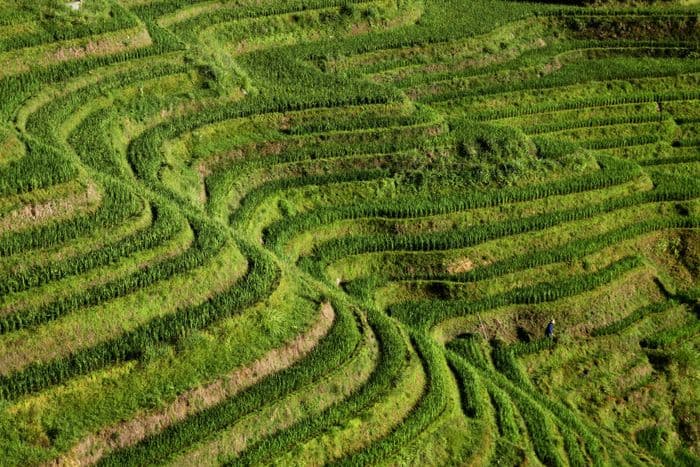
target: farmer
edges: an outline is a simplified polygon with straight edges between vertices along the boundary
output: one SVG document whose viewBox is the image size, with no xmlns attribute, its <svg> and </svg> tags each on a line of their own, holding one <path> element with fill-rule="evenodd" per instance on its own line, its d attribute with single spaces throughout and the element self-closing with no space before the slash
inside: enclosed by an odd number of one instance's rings
<svg viewBox="0 0 700 467">
<path fill-rule="evenodd" d="M 552 320 L 548 323 L 546 330 L 546 336 L 550 338 L 553 338 L 555 320 L 554 319 L 550 319 Z"/>
</svg>

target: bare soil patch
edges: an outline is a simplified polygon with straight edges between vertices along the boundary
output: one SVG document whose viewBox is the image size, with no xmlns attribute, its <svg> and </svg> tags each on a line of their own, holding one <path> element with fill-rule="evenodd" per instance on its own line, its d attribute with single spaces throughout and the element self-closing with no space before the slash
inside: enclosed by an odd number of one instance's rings
<svg viewBox="0 0 700 467">
<path fill-rule="evenodd" d="M 66 217 L 81 212 L 86 212 L 96 207 L 99 203 L 101 196 L 95 185 L 90 183 L 84 192 L 75 194 L 64 198 L 52 200 L 42 203 L 31 203 L 9 213 L 0 219 L 0 233 L 12 232 L 36 225 L 53 218 Z"/>
</svg>

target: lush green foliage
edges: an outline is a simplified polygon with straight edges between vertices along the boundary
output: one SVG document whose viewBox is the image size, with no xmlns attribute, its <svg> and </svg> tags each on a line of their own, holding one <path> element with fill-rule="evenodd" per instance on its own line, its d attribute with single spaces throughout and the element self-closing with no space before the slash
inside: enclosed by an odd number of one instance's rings
<svg viewBox="0 0 700 467">
<path fill-rule="evenodd" d="M 361 465 L 698 465 L 700 456 L 698 375 L 700 244 L 700 73 L 697 5 L 677 0 L 529 2 L 502 0 L 196 0 L 0 0 L 0 449 L 3 465 L 263 465 L 287 463 Z M 546 324 L 556 318 L 554 336 L 545 335 Z"/>
</svg>

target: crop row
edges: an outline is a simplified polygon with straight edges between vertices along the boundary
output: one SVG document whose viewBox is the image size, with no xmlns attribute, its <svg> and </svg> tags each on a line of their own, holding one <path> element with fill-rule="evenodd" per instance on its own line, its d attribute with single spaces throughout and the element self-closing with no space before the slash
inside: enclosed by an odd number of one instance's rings
<svg viewBox="0 0 700 467">
<path fill-rule="evenodd" d="M 464 300 L 455 300 L 447 301 L 431 300 L 415 302 L 405 302 L 392 306 L 389 310 L 390 315 L 409 325 L 424 329 L 428 328 L 449 318 L 471 314 L 486 310 L 514 304 L 535 304 L 553 301 L 590 291 L 619 278 L 626 273 L 643 265 L 643 260 L 637 256 L 631 256 L 615 262 L 591 274 L 583 274 L 553 282 L 544 282 L 529 286 L 522 287 L 474 301 Z"/>
<path fill-rule="evenodd" d="M 183 40 L 196 41 L 200 32 L 204 30 L 210 30 L 218 26 L 218 31 L 226 30 L 224 38 L 227 44 L 244 40 L 253 42 L 255 37 L 263 37 L 270 34 L 271 25 L 279 32 L 281 23 L 288 21 L 287 25 L 281 27 L 284 30 L 315 29 L 314 33 L 331 30 L 337 25 L 342 26 L 344 21 L 361 20 L 364 12 L 371 11 L 372 6 L 383 6 L 391 3 L 377 0 L 279 0 L 265 5 L 240 6 L 236 8 L 219 8 L 208 11 L 204 10 L 201 14 L 180 21 L 175 17 L 166 18 L 160 24 L 169 24 Z M 400 14 L 403 8 L 407 8 L 414 0 L 409 0 L 401 4 L 393 5 L 393 15 Z M 316 18 L 320 19 L 319 23 L 307 24 L 300 18 Z M 178 23 L 172 24 L 173 19 Z"/>
<path fill-rule="evenodd" d="M 644 338 L 640 341 L 640 345 L 647 349 L 659 349 L 667 347 L 682 339 L 687 339 L 692 336 L 696 336 L 699 331 L 700 333 L 700 321 L 694 318 L 691 318 L 680 325 L 675 327 L 658 332 L 650 336 Z"/>
<path fill-rule="evenodd" d="M 678 186 L 662 187 L 657 190 L 610 199 L 603 202 L 578 208 L 537 215 L 519 219 L 511 219 L 500 222 L 476 226 L 462 230 L 411 235 L 381 235 L 348 237 L 333 239 L 315 247 L 311 256 L 300 259 L 300 265 L 320 276 L 324 265 L 346 256 L 383 251 L 413 251 L 442 250 L 463 248 L 507 236 L 545 229 L 568 222 L 591 218 L 597 215 L 645 203 L 662 201 L 691 199 L 700 196 L 700 187 L 692 180 L 677 179 Z M 687 188 L 680 186 L 684 181 Z"/>
<path fill-rule="evenodd" d="M 86 74 L 97 68 L 160 55 L 180 49 L 183 45 L 167 31 L 155 25 L 148 25 L 150 36 L 153 42 L 151 46 L 133 49 L 112 55 L 94 56 L 65 62 L 41 68 L 37 68 L 25 73 L 0 79 L 0 93 L 3 97 L 0 107 L 0 119 L 9 120 L 16 109 L 27 99 L 38 92 L 47 85 L 60 82 Z"/>
<path fill-rule="evenodd" d="M 524 106 L 495 110 L 488 110 L 473 114 L 468 114 L 467 117 L 479 121 L 500 119 L 566 110 L 574 110 L 595 107 L 604 107 L 627 104 L 638 104 L 652 102 L 660 102 L 679 101 L 700 99 L 700 92 L 682 91 L 675 91 L 662 93 L 633 93 L 608 97 L 579 99 L 562 102 L 547 102 Z"/>
<path fill-rule="evenodd" d="M 437 118 L 434 111 L 427 107 L 417 106 L 416 110 L 409 113 L 392 111 L 392 109 L 386 108 L 372 109 L 367 107 L 359 109 L 352 107 L 346 108 L 350 116 L 336 111 L 331 114 L 321 115 L 317 117 L 310 115 L 304 121 L 296 122 L 290 122 L 290 128 L 281 130 L 286 134 L 299 135 L 314 133 L 324 133 L 334 131 L 351 131 L 363 129 L 370 129 L 413 126 L 423 123 L 435 122 Z"/>
<path fill-rule="evenodd" d="M 256 97 L 238 103 L 215 107 L 184 117 L 170 120 L 146 132 L 132 142 L 129 148 L 128 157 L 137 175 L 144 180 L 155 181 L 162 162 L 158 156 L 160 146 L 164 141 L 193 128 L 229 119 L 246 117 L 263 113 L 280 112 L 309 109 L 316 107 L 336 107 L 346 105 L 375 104 L 389 102 L 397 97 L 393 92 L 385 91 L 362 95 L 350 94 L 340 97 L 327 95 L 325 100 L 309 100 L 299 96 L 290 96 L 285 98 L 271 97 Z"/>
<path fill-rule="evenodd" d="M 561 121 L 538 125 L 525 126 L 520 128 L 527 134 L 537 134 L 550 133 L 581 128 L 592 128 L 605 126 L 635 124 L 661 122 L 673 118 L 669 113 L 660 112 L 652 115 L 628 115 L 621 117 L 609 117 L 590 119 L 571 121 Z"/>
<path fill-rule="evenodd" d="M 26 130 L 46 143 L 57 139 L 55 133 L 68 116 L 92 99 L 104 96 L 106 90 L 129 86 L 147 80 L 175 74 L 187 71 L 187 66 L 176 63 L 155 64 L 151 67 L 125 71 L 106 77 L 95 83 L 85 86 L 58 98 L 51 100 L 31 113 L 26 120 Z"/>
<path fill-rule="evenodd" d="M 668 300 L 654 303 L 637 309 L 629 315 L 622 319 L 611 323 L 602 327 L 594 329 L 590 334 L 595 337 L 616 334 L 632 325 L 646 316 L 653 313 L 659 313 L 667 310 L 676 304 L 672 300 Z"/>
<path fill-rule="evenodd" d="M 32 139 L 27 138 L 25 142 L 26 146 L 26 154 L 20 159 L 11 161 L 0 168 L 0 196 L 5 196 L 22 193 L 45 188 L 74 179 L 79 174 L 70 159 L 54 148 Z"/>
<path fill-rule="evenodd" d="M 45 20 L 34 23 L 38 26 L 29 33 L 17 34 L 3 37 L 0 41 L 0 52 L 10 50 L 40 45 L 46 43 L 80 38 L 133 27 L 137 25 L 135 18 L 126 10 L 118 4 L 112 3 L 109 11 L 104 17 L 94 18 L 90 21 L 82 23 L 73 22 L 69 25 L 60 20 Z"/>
<path fill-rule="evenodd" d="M 625 49 L 591 49 L 575 50 L 554 58 L 537 68 L 529 66 L 522 69 L 506 69 L 502 71 L 477 73 L 461 72 L 443 73 L 432 76 L 423 74 L 419 79 L 410 80 L 411 85 L 400 83 L 406 92 L 416 100 L 426 103 L 437 103 L 468 98 L 495 97 L 511 93 L 531 91 L 551 91 L 568 86 L 578 86 L 586 82 L 664 78 L 674 76 L 681 72 L 692 73 L 698 70 L 687 64 L 685 58 L 692 53 L 689 49 L 661 48 L 641 48 L 637 54 L 657 62 L 664 58 L 669 59 L 666 67 L 658 65 L 654 71 L 642 67 L 629 56 L 633 54 Z M 543 76 L 539 68 L 549 69 L 552 61 L 562 67 L 559 70 Z M 628 60 L 637 67 L 619 65 L 615 62 Z M 584 62 L 590 67 L 584 71 L 580 69 L 580 62 Z M 614 73 L 605 68 L 621 68 Z M 585 72 L 586 79 L 575 78 Z M 416 80 L 422 84 L 415 85 Z"/>
<path fill-rule="evenodd" d="M 670 40 L 658 41 L 628 40 L 567 40 L 562 42 L 555 42 L 544 48 L 531 51 L 512 60 L 483 67 L 470 68 L 432 73 L 420 73 L 421 67 L 414 70 L 406 70 L 401 76 L 400 81 L 393 82 L 402 88 L 410 88 L 422 85 L 437 84 L 457 84 L 461 81 L 470 78 L 487 76 L 521 69 L 534 78 L 532 66 L 541 66 L 555 59 L 561 64 L 575 63 L 583 58 L 608 58 L 618 56 L 626 57 L 632 55 L 644 57 L 685 57 L 692 54 L 697 48 L 697 43 L 679 40 L 675 41 Z M 425 64 L 414 59 L 395 62 L 397 68 Z M 417 59 L 425 59 L 418 54 Z M 369 69 L 366 73 L 372 73 L 373 69 Z"/>
<path fill-rule="evenodd" d="M 569 462 L 573 465 L 583 466 L 587 464 L 581 461 L 583 457 L 580 452 L 577 440 L 566 442 L 563 428 L 557 425 L 552 416 L 517 388 L 511 388 L 510 393 L 511 398 L 515 403 L 526 425 L 532 445 L 536 455 L 544 465 L 553 466 L 562 466 L 566 465 L 560 454 L 554 434 L 558 431 L 565 439 L 565 444 L 568 448 Z"/>
<path fill-rule="evenodd" d="M 530 268 L 541 267 L 553 263 L 579 260 L 604 248 L 654 231 L 677 228 L 695 228 L 700 226 L 700 219 L 680 216 L 660 219 L 651 219 L 613 230 L 600 235 L 570 242 L 560 247 L 518 255 L 461 273 L 450 274 L 440 273 L 427 273 L 423 272 L 408 274 L 395 274 L 389 278 L 393 280 L 401 279 L 446 280 L 464 282 L 479 281 L 503 275 Z"/>
<path fill-rule="evenodd" d="M 482 370 L 478 370 L 470 365 L 458 354 L 453 351 L 448 351 L 447 355 L 461 382 L 460 387 L 463 397 L 472 400 L 479 397 L 481 405 L 488 404 L 488 399 L 484 400 L 483 390 L 479 391 L 482 378 L 490 387 L 489 392 L 499 394 L 502 398 L 500 406 L 496 414 L 500 429 L 504 436 L 511 437 L 517 434 L 517 426 L 513 426 L 513 416 L 510 401 L 515 404 L 524 421 L 536 455 L 543 464 L 550 466 L 561 466 L 566 465 L 561 457 L 553 434 L 561 430 L 552 417 L 519 388 L 502 380 L 496 372 Z M 502 413 L 510 408 L 510 413 Z M 499 392 L 501 387 L 506 391 Z"/>
<path fill-rule="evenodd" d="M 301 54 L 317 61 L 332 57 L 348 56 L 370 52 L 405 48 L 461 40 L 465 38 L 487 33 L 500 26 L 532 15 L 533 11 L 532 5 L 513 2 L 507 4 L 495 3 L 488 1 L 478 1 L 467 4 L 458 0 L 446 0 L 441 3 L 427 5 L 426 12 L 417 27 L 397 28 L 377 34 L 363 34 L 324 43 L 310 43 L 297 47 Z"/>
<path fill-rule="evenodd" d="M 677 147 L 700 147 L 700 138 L 693 138 L 691 139 L 683 139 L 678 141 L 674 141 L 674 145 L 677 145 Z"/>
<path fill-rule="evenodd" d="M 312 161 L 312 164 L 299 164 L 295 166 L 280 167 L 280 174 L 269 174 L 267 178 L 278 177 L 284 177 L 269 180 L 246 192 L 243 198 L 239 202 L 239 207 L 230 215 L 230 223 L 242 226 L 253 214 L 262 201 L 280 191 L 311 185 L 322 185 L 354 181 L 366 181 L 389 176 L 406 169 L 406 159 L 411 159 L 413 153 L 393 153 L 391 154 L 376 154 Z M 240 176 L 241 172 L 240 167 L 234 174 Z M 294 176 L 298 172 L 306 175 Z M 312 172 L 322 172 L 316 175 Z"/>
<path fill-rule="evenodd" d="M 216 213 L 222 202 L 230 197 L 231 188 L 236 181 L 246 180 L 246 186 L 249 181 L 245 178 L 257 169 L 286 164 L 319 161 L 316 165 L 331 164 L 348 164 L 340 160 L 354 158 L 361 161 L 373 159 L 378 161 L 387 160 L 381 165 L 395 165 L 411 156 L 411 150 L 419 147 L 435 149 L 440 140 L 429 135 L 437 128 L 433 125 L 427 126 L 422 125 L 414 127 L 403 127 L 395 129 L 383 129 L 353 133 L 339 133 L 332 135 L 330 140 L 303 139 L 281 149 L 279 154 L 262 157 L 255 156 L 255 149 L 245 151 L 251 153 L 251 158 L 222 162 L 212 168 L 213 173 L 204 180 L 210 204 L 209 208 Z M 364 145 L 354 144 L 349 141 L 363 137 L 372 138 Z M 298 163 L 298 167 L 303 174 L 304 167 Z M 411 138 L 419 138 L 417 141 Z"/>
<path fill-rule="evenodd" d="M 563 435 L 563 429 L 557 425 L 552 416 L 525 394 L 515 387 L 509 387 L 511 400 L 513 400 L 521 414 L 527 428 L 532 445 L 536 455 L 545 466 L 562 466 L 566 465 L 560 454 L 554 435 L 557 431 Z M 578 448 L 578 442 L 574 440 L 565 444 L 569 449 L 569 460 L 572 465 L 582 466 L 587 464 L 579 460 L 582 456 Z"/>
<path fill-rule="evenodd" d="M 58 318 L 81 307 L 93 306 L 115 298 L 127 295 L 154 283 L 174 276 L 202 265 L 223 247 L 226 237 L 222 231 L 211 224 L 197 221 L 193 221 L 191 225 L 195 233 L 195 242 L 185 253 L 148 266 L 131 274 L 88 289 L 82 292 L 28 310 L 24 310 L 0 317 L 0 334 L 18 330 L 26 327 L 39 325 Z"/>
<path fill-rule="evenodd" d="M 214 435 L 248 414 L 260 409 L 264 405 L 299 390 L 315 382 L 325 374 L 341 366 L 355 350 L 362 340 L 355 317 L 346 305 L 333 301 L 336 318 L 329 332 L 305 358 L 288 368 L 267 377 L 257 384 L 214 406 L 199 412 L 130 447 L 115 451 L 101 460 L 99 465 L 143 465 L 163 462 L 192 445 Z"/>
<path fill-rule="evenodd" d="M 600 189 L 626 182 L 640 175 L 639 169 L 632 163 L 600 156 L 599 161 L 604 168 L 594 174 L 520 188 L 506 188 L 484 192 L 473 191 L 449 197 L 442 197 L 437 204 L 434 199 L 417 198 L 374 204 L 358 204 L 325 208 L 319 209 L 279 221 L 267 228 L 265 233 L 266 243 L 278 250 L 295 235 L 339 220 L 375 217 L 398 218 L 411 218 L 450 213 L 472 209 L 497 206 L 508 203 L 525 202 L 544 198 Z"/>
<path fill-rule="evenodd" d="M 8 400 L 62 383 L 73 377 L 89 373 L 115 363 L 140 358 L 145 349 L 156 343 L 165 342 L 173 342 L 195 330 L 202 329 L 225 317 L 233 315 L 267 296 L 276 287 L 279 280 L 279 271 L 268 256 L 257 249 L 241 243 L 241 251 L 246 255 L 249 265 L 246 275 L 238 284 L 198 305 L 185 307 L 172 314 L 154 319 L 129 332 L 66 357 L 43 363 L 36 362 L 16 372 L 0 377 L 0 395 Z"/>
<path fill-rule="evenodd" d="M 386 155 L 410 150 L 433 149 L 441 143 L 446 144 L 441 134 L 444 130 L 441 124 L 430 123 L 411 126 L 383 128 L 320 134 L 269 140 L 267 143 L 279 144 L 280 149 L 271 154 L 260 155 L 260 146 L 254 144 L 241 147 L 244 157 L 238 160 L 220 162 L 213 167 L 214 173 L 207 178 L 207 185 L 229 170 L 243 172 L 251 169 L 279 164 L 319 159 L 329 159 L 356 156 Z"/>
<path fill-rule="evenodd" d="M 508 82 L 501 84 L 491 84 L 484 86 L 472 86 L 467 89 L 461 88 L 457 90 L 421 97 L 421 102 L 428 103 L 433 103 L 478 96 L 491 96 L 507 93 L 552 89 L 594 81 L 624 80 L 673 76 L 683 73 L 693 73 L 700 70 L 698 66 L 682 59 L 675 60 L 669 59 L 664 67 L 656 59 L 653 69 L 636 59 L 606 60 L 602 59 L 586 61 L 569 65 L 552 74 L 514 82 Z"/>
<path fill-rule="evenodd" d="M 309 418 L 300 421 L 281 432 L 265 439 L 249 448 L 239 457 L 224 460 L 223 465 L 250 465 L 264 463 L 283 454 L 293 447 L 334 427 L 342 425 L 344 421 L 355 416 L 375 403 L 395 386 L 397 381 L 402 377 L 401 372 L 406 363 L 406 343 L 393 322 L 381 314 L 370 309 L 367 314 L 369 322 L 378 340 L 381 358 L 367 382 L 348 398 Z"/>
<path fill-rule="evenodd" d="M 463 413 L 470 418 L 486 418 L 489 408 L 488 392 L 483 382 L 471 364 L 466 364 L 465 359 L 461 358 L 460 352 L 452 349 L 453 340 L 451 341 L 445 354 L 450 368 L 455 375 L 459 386 Z"/>
<path fill-rule="evenodd" d="M 517 344 L 508 346 L 497 344 L 492 353 L 495 368 L 501 373 L 496 376 L 502 381 L 501 386 L 509 386 L 501 376 L 506 376 L 520 391 L 521 397 L 527 394 L 540 409 L 549 413 L 558 424 L 570 462 L 575 465 L 588 465 L 589 462 L 585 461 L 582 453 L 575 438 L 577 434 L 583 441 L 584 445 L 594 464 L 599 465 L 604 465 L 605 451 L 595 433 L 597 429 L 586 426 L 581 420 L 568 406 L 553 400 L 542 393 L 542 391 L 532 385 L 526 373 L 516 359 L 517 355 L 524 353 L 552 348 L 554 344 L 551 339 L 542 339 L 530 344 Z"/>
<path fill-rule="evenodd" d="M 420 433 L 443 415 L 449 402 L 447 389 L 449 377 L 443 355 L 435 342 L 423 334 L 410 330 L 409 334 L 414 347 L 423 362 L 424 370 L 426 374 L 426 387 L 420 401 L 407 418 L 384 438 L 369 445 L 357 452 L 350 454 L 340 460 L 336 463 L 344 466 L 351 466 L 375 464 L 388 457 L 393 453 L 415 441 Z"/>
<path fill-rule="evenodd" d="M 352 182 L 366 181 L 389 176 L 390 172 L 385 169 L 370 169 L 364 170 L 359 169 L 336 172 L 326 175 L 312 175 L 295 178 L 286 178 L 278 180 L 274 180 L 266 183 L 260 187 L 247 193 L 241 202 L 240 207 L 231 213 L 228 221 L 234 226 L 243 226 L 251 217 L 260 203 L 273 194 L 281 190 L 306 186 L 311 185 L 325 185 L 333 183 Z"/>
<path fill-rule="evenodd" d="M 533 387 L 515 359 L 516 355 L 524 352 L 537 351 L 552 347 L 555 343 L 550 339 L 543 339 L 527 344 L 504 345 L 497 341 L 492 351 L 494 366 L 490 365 L 479 343 L 484 341 L 475 335 L 448 342 L 448 357 L 461 361 L 462 370 L 472 368 L 473 378 L 483 377 L 491 390 L 492 388 L 503 389 L 516 403 L 522 416 L 533 416 L 533 409 L 547 417 L 551 416 L 550 422 L 556 425 L 563 438 L 570 463 L 574 465 L 588 465 L 576 441 L 577 436 L 581 437 L 587 452 L 596 465 L 600 465 L 605 457 L 605 452 L 598 439 L 569 408 L 553 401 L 547 397 L 538 389 Z M 531 436 L 533 432 L 539 432 L 541 428 L 526 424 Z M 552 446 L 540 445 L 540 453 L 545 453 L 552 450 Z M 500 372 L 494 372 L 494 368 Z"/>
<path fill-rule="evenodd" d="M 658 134 L 645 134 L 643 135 L 629 136 L 613 138 L 608 138 L 588 140 L 581 142 L 581 146 L 587 149 L 596 150 L 611 149 L 618 148 L 641 145 L 653 144 L 664 140 L 663 136 Z"/>
<path fill-rule="evenodd" d="M 639 161 L 640 165 L 645 166 L 650 166 L 670 164 L 680 164 L 685 163 L 700 162 L 700 155 L 691 155 L 693 156 L 679 157 L 670 157 L 658 158 L 643 160 Z"/>
<path fill-rule="evenodd" d="M 694 11 L 682 8 L 673 8 L 646 6 L 642 7 L 629 7 L 614 9 L 595 10 L 581 6 L 568 6 L 567 8 L 551 9 L 542 10 L 535 13 L 538 16 L 587 17 L 593 18 L 602 17 L 609 17 L 613 18 L 620 17 L 643 17 L 666 18 L 681 17 L 693 19 Z"/>
<path fill-rule="evenodd" d="M 45 266 L 36 266 L 15 274 L 5 276 L 0 284 L 0 296 L 25 290 L 65 278 L 69 276 L 76 275 L 97 267 L 111 264 L 136 252 L 152 248 L 171 238 L 183 225 L 182 219 L 173 208 L 166 205 L 155 205 L 151 207 L 153 223 L 148 228 L 108 245 L 80 256 L 58 261 Z"/>
<path fill-rule="evenodd" d="M 232 20 L 276 15 L 312 9 L 317 9 L 348 5 L 355 3 L 360 3 L 364 0 L 279 0 L 261 5 L 247 6 L 233 8 L 219 9 L 199 15 L 188 21 L 178 24 L 178 29 L 193 29 L 196 24 L 209 25 Z M 171 13 L 198 2 L 191 2 L 179 0 L 166 0 L 168 1 L 153 2 L 132 8 L 133 12 L 142 17 L 151 19 Z"/>
<path fill-rule="evenodd" d="M 44 248 L 57 245 L 67 240 L 93 233 L 97 229 L 115 226 L 145 210 L 144 201 L 120 182 L 103 180 L 105 190 L 99 207 L 96 212 L 77 216 L 67 220 L 35 227 L 0 237 L 0 256 L 7 256 L 36 248 Z"/>
</svg>

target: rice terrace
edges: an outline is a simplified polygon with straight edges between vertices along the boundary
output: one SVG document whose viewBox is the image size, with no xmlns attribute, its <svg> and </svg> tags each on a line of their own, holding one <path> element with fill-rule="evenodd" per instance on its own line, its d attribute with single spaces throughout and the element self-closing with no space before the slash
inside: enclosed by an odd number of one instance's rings
<svg viewBox="0 0 700 467">
<path fill-rule="evenodd" d="M 700 0 L 0 0 L 0 466 L 301 465 L 470 466 L 700 466 Z"/>
</svg>

